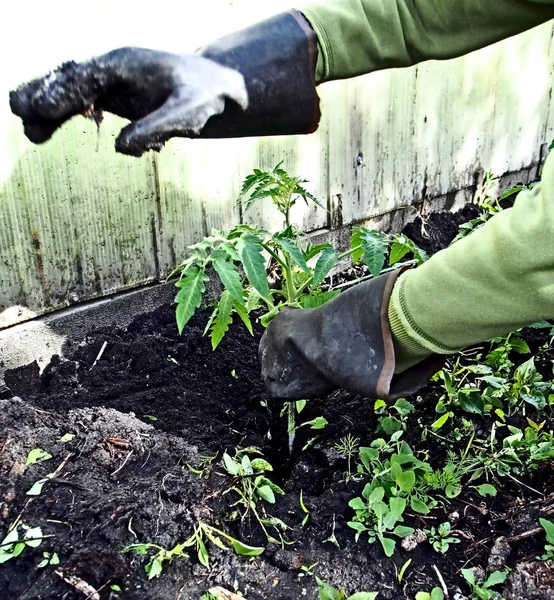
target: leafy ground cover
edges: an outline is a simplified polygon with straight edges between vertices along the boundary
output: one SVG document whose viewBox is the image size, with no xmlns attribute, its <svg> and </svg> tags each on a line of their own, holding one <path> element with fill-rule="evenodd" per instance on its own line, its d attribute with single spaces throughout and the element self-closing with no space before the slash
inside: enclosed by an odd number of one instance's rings
<svg viewBox="0 0 554 600">
<path fill-rule="evenodd" d="M 260 379 L 256 352 L 263 325 L 251 318 L 252 337 L 242 319 L 230 327 L 215 352 L 205 332 L 214 311 L 195 311 L 179 336 L 173 307 L 164 307 L 123 328 L 96 329 L 73 343 L 63 358 L 55 357 L 42 375 L 32 366 L 8 373 L 5 380 L 16 396 L 0 404 L 0 588 L 6 597 L 29 599 L 202 599 L 245 597 L 250 600 L 311 598 L 352 600 L 470 598 L 544 599 L 554 597 L 554 537 L 553 336 L 552 324 L 547 322 L 455 355 L 420 394 L 387 405 L 340 391 L 319 400 L 295 404 L 294 437 L 291 453 L 290 421 L 266 394 Z M 479 225 L 500 206 L 487 197 L 480 208 L 472 205 L 455 214 L 437 214 L 408 226 L 403 233 L 423 251 L 431 254 Z M 369 274 L 367 265 L 344 272 L 341 282 Z M 389 254 L 402 237 L 384 243 Z"/>
</svg>

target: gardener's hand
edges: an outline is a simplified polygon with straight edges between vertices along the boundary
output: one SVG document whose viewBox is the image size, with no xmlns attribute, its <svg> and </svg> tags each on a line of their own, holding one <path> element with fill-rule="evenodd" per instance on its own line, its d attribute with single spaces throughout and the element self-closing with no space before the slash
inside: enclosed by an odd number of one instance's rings
<svg viewBox="0 0 554 600">
<path fill-rule="evenodd" d="M 413 393 L 422 387 L 432 375 L 442 367 L 444 357 L 432 356 L 399 375 L 395 375 L 395 358 L 393 341 L 387 316 L 387 308 L 393 285 L 400 271 L 396 271 L 356 285 L 319 308 L 311 309 L 285 309 L 270 323 L 260 343 L 259 353 L 264 381 L 270 394 L 277 399 L 297 400 L 323 396 L 338 388 L 371 398 L 392 399 Z"/>
<path fill-rule="evenodd" d="M 123 129 L 116 140 L 116 150 L 127 154 L 139 155 L 148 149 L 160 149 L 168 139 L 177 135 L 197 136 L 212 116 L 222 113 L 228 98 L 245 110 L 249 102 L 243 76 L 239 72 L 198 55 L 179 55 L 139 48 L 121 48 L 87 62 L 79 63 L 67 63 L 52 73 L 22 86 L 10 94 L 11 110 L 22 119 L 27 137 L 35 143 L 41 143 L 49 139 L 56 129 L 73 116 L 81 113 L 101 115 L 101 111 L 108 111 L 132 121 Z"/>
</svg>

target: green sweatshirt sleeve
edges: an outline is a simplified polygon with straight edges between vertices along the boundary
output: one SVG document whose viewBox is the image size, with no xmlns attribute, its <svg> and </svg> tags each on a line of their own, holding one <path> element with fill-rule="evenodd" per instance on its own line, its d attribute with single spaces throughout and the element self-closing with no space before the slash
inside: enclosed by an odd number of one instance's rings
<svg viewBox="0 0 554 600">
<path fill-rule="evenodd" d="M 554 18 L 554 0 L 312 0 L 299 8 L 317 33 L 319 51 L 317 71 L 317 82 L 347 78 L 383 69 L 408 66 L 431 59 L 443 60 L 463 55 L 529 29 Z"/>
</svg>

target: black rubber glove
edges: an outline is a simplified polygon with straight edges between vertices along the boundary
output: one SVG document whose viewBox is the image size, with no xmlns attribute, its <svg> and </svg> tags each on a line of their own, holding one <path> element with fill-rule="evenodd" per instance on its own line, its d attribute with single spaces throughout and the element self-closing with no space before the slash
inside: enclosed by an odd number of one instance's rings
<svg viewBox="0 0 554 600">
<path fill-rule="evenodd" d="M 317 56 L 317 37 L 300 12 L 292 11 L 274 17 L 214 42 L 193 55 L 179 55 L 138 48 L 121 48 L 83 63 L 68 62 L 48 75 L 21 86 L 10 94 L 11 110 L 22 119 L 27 137 L 35 143 L 42 143 L 49 139 L 58 127 L 75 115 L 84 114 L 100 117 L 103 110 L 131 120 L 131 124 L 122 130 L 116 141 L 116 151 L 137 156 L 150 149 L 159 150 L 171 137 L 230 137 L 310 133 L 317 129 L 320 115 L 319 102 L 315 88 L 315 67 Z"/>
<path fill-rule="evenodd" d="M 370 398 L 388 400 L 408 395 L 420 389 L 444 364 L 444 356 L 432 356 L 396 377 L 394 346 L 387 315 L 388 304 L 394 283 L 400 270 L 354 286 L 321 307 L 313 309 L 285 309 L 270 323 L 261 340 L 259 354 L 262 367 L 262 376 L 270 394 L 276 398 L 292 400 L 305 399 L 323 396 L 339 388 Z"/>
</svg>

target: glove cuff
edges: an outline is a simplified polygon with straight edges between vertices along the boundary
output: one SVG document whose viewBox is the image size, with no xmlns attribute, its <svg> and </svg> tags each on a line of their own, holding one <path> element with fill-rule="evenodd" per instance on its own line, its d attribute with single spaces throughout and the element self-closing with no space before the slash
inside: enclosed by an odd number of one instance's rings
<svg viewBox="0 0 554 600">
<path fill-rule="evenodd" d="M 244 110 L 232 101 L 227 101 L 224 113 L 211 118 L 200 134 L 204 138 L 239 137 L 269 135 L 287 135 L 312 133 L 318 128 L 320 117 L 319 97 L 316 92 L 315 76 L 317 57 L 317 37 L 309 23 L 299 11 L 291 10 L 258 23 L 245 29 L 222 38 L 199 50 L 201 55 L 222 65 L 237 70 L 243 75 L 248 93 L 248 108 Z"/>
</svg>

